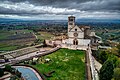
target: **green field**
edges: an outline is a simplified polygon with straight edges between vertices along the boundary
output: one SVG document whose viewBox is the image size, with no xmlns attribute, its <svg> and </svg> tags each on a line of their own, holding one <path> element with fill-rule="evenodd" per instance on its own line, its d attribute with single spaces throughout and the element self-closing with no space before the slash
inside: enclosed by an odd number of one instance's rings
<svg viewBox="0 0 120 80">
<path fill-rule="evenodd" d="M 34 67 L 38 69 L 42 74 L 47 73 L 49 73 L 51 71 L 55 71 L 52 75 L 52 77 L 46 77 L 47 80 L 85 80 L 85 52 L 83 51 L 77 50 L 61 49 L 55 52 L 53 52 L 53 53 L 43 57 L 43 59 L 50 58 L 48 59 L 52 60 L 47 63 L 42 63 L 40 60 L 38 64 L 34 65 L 31 65 Z"/>
<path fill-rule="evenodd" d="M 53 38 L 55 36 L 50 33 L 46 32 L 37 32 L 36 37 L 37 35 L 38 39 L 40 39 L 42 43 L 45 39 L 49 39 L 48 40 Z"/>
<path fill-rule="evenodd" d="M 29 33 L 34 31 L 30 30 L 9 30 L 11 31 L 4 30 L 0 30 L 0 40 L 7 39 L 8 39 L 8 36 L 11 36 L 15 34 L 15 32 L 22 33 Z"/>
<path fill-rule="evenodd" d="M 0 40 L 10 39 L 9 38 L 9 36 L 11 36 L 15 34 L 16 32 L 20 34 L 23 33 L 29 33 L 34 31 L 30 30 L 26 30 L 28 29 L 24 30 L 0 30 Z M 15 43 L 13 41 L 12 45 L 10 42 L 10 44 L 6 42 L 2 43 L 4 42 L 0 42 L 0 51 L 9 51 L 13 50 L 18 49 L 18 47 L 22 46 L 20 45 L 13 44 Z"/>
<path fill-rule="evenodd" d="M 14 45 L 10 45 L 3 43 L 4 44 L 0 43 L 0 51 L 8 51 L 17 49 L 18 46 Z"/>
<path fill-rule="evenodd" d="M 117 42 L 120 42 L 120 30 L 118 29 L 119 30 L 114 29 L 116 30 L 112 29 L 114 30 L 109 30 L 106 32 L 103 30 L 96 30 L 96 34 L 101 37 L 103 41 L 109 40 Z"/>
</svg>

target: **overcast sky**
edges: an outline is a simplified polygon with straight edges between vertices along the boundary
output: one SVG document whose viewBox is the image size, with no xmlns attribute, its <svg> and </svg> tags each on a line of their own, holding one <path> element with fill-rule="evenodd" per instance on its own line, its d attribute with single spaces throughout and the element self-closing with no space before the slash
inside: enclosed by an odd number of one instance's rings
<svg viewBox="0 0 120 80">
<path fill-rule="evenodd" d="M 77 18 L 81 18 L 100 19 L 120 19 L 120 0 L 0 0 L 0 18 L 6 18 L 23 19 L 35 19 L 48 20 L 63 19 L 67 19 L 68 16 L 73 15 Z"/>
</svg>

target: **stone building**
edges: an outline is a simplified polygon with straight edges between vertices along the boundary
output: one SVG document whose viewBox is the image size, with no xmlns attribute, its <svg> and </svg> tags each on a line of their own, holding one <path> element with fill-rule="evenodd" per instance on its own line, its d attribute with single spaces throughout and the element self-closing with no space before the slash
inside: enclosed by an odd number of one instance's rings
<svg viewBox="0 0 120 80">
<path fill-rule="evenodd" d="M 76 49 L 87 49 L 88 45 L 96 44 L 99 38 L 97 37 L 95 36 L 97 35 L 92 35 L 91 33 L 93 32 L 90 31 L 90 27 L 88 26 L 79 26 L 75 25 L 75 17 L 73 16 L 69 16 L 68 19 L 68 38 L 64 40 L 62 40 L 62 46 L 63 48 Z"/>
</svg>

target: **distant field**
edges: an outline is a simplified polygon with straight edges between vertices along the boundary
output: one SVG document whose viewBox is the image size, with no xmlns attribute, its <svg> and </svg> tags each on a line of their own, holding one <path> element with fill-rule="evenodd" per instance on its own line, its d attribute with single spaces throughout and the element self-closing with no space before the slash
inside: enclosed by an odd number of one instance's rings
<svg viewBox="0 0 120 80">
<path fill-rule="evenodd" d="M 8 36 L 12 36 L 13 35 L 17 32 L 18 33 L 29 33 L 34 31 L 30 30 L 9 30 L 11 31 L 4 30 L 0 30 L 0 40 L 7 39 L 8 39 Z"/>
<path fill-rule="evenodd" d="M 102 30 L 97 30 L 95 31 L 97 35 L 101 37 L 103 40 L 104 41 L 109 40 L 117 42 L 120 42 L 120 30 L 119 29 L 115 29 L 113 30 L 106 30 L 108 31 Z"/>
<path fill-rule="evenodd" d="M 0 30 L 0 40 L 4 40 L 8 39 L 9 41 L 9 36 L 11 36 L 15 35 L 16 32 L 20 34 L 23 33 L 29 33 L 34 31 L 30 30 L 9 30 L 11 31 L 4 30 Z M 1 42 L 0 43 L 0 51 L 9 51 L 14 50 L 21 46 L 22 45 L 18 45 L 14 44 L 14 41 L 11 45 L 11 43 L 3 42 L 5 43 Z"/>
<path fill-rule="evenodd" d="M 46 77 L 47 80 L 85 80 L 85 63 L 84 61 L 85 57 L 85 53 L 84 51 L 74 50 L 65 49 L 61 49 L 55 52 L 53 52 L 53 53 L 43 57 L 45 59 L 49 58 L 50 60 L 51 58 L 51 61 L 47 63 L 41 63 L 41 64 L 39 63 L 35 65 L 32 66 L 36 68 L 42 73 L 42 74 L 47 73 L 51 71 L 55 71 L 56 72 L 52 74 L 52 77 Z"/>
<path fill-rule="evenodd" d="M 12 33 L 14 32 L 0 30 L 0 40 L 5 39 L 7 39 L 7 37 L 15 33 Z"/>
<path fill-rule="evenodd" d="M 46 32 L 39 32 L 35 35 L 37 35 L 38 39 L 42 40 L 40 41 L 43 42 L 43 40 L 48 39 L 50 39 L 55 36 L 50 33 Z"/>
<path fill-rule="evenodd" d="M 10 45 L 5 43 L 0 43 L 0 51 L 9 51 L 17 49 L 18 46 L 14 45 Z"/>
</svg>

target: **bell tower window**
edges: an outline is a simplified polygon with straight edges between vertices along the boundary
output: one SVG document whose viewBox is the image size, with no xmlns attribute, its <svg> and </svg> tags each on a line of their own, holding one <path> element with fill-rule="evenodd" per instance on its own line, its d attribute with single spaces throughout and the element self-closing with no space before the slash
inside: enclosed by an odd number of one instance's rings
<svg viewBox="0 0 120 80">
<path fill-rule="evenodd" d="M 70 17 L 69 21 L 74 21 L 72 17 L 72 20 Z"/>
<path fill-rule="evenodd" d="M 73 23 L 69 23 L 69 25 L 73 25 Z"/>
</svg>

